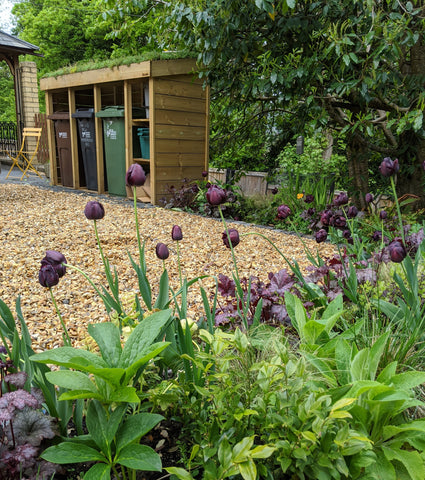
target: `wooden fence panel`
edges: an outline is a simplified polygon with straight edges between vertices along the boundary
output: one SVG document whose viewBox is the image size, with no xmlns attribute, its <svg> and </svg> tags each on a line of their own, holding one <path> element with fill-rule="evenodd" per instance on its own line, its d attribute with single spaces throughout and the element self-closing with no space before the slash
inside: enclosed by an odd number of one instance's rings
<svg viewBox="0 0 425 480">
<path fill-rule="evenodd" d="M 38 113 L 40 114 L 35 114 L 34 123 L 35 128 L 42 128 L 42 134 L 40 140 L 38 155 L 37 154 L 38 163 L 44 164 L 48 162 L 49 158 L 48 138 L 47 133 L 47 121 L 46 114 L 42 113 Z"/>
</svg>

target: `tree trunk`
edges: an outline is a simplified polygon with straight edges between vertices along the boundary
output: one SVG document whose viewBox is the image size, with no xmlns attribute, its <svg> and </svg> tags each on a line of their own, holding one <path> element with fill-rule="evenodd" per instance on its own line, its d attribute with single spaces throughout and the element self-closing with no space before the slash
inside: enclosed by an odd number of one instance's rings
<svg viewBox="0 0 425 480">
<path fill-rule="evenodd" d="M 425 160 L 425 139 L 413 131 L 409 131 L 404 138 L 401 139 L 401 146 L 406 145 L 410 146 L 399 156 L 400 166 L 400 172 L 397 179 L 397 195 L 400 197 L 406 194 L 411 194 L 416 195 L 421 198 L 412 206 L 415 209 L 425 208 L 424 173 L 423 163 Z M 411 48 L 410 55 L 410 66 L 409 75 L 416 77 L 417 82 L 422 82 L 425 77 L 425 49 L 424 40 L 421 36 L 416 44 Z"/>
<path fill-rule="evenodd" d="M 347 151 L 346 149 L 350 186 L 349 191 L 352 201 L 358 208 L 362 209 L 366 208 L 365 194 L 369 192 L 369 179 L 368 166 L 369 152 L 364 143 L 360 141 L 356 135 L 354 135 L 347 139 Z"/>
</svg>

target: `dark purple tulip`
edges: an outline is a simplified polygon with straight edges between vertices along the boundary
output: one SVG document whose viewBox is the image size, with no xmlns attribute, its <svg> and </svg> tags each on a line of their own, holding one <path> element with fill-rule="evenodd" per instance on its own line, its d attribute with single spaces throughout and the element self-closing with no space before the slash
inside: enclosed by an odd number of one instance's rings
<svg viewBox="0 0 425 480">
<path fill-rule="evenodd" d="M 287 205 L 283 204 L 279 206 L 277 210 L 277 217 L 282 220 L 286 219 L 291 213 L 291 211 L 289 207 Z"/>
<path fill-rule="evenodd" d="M 41 261 L 41 266 L 47 265 L 51 265 L 55 270 L 60 278 L 65 275 L 66 271 L 66 266 L 63 264 L 67 264 L 65 256 L 61 253 L 53 250 L 47 250 L 46 255 Z"/>
<path fill-rule="evenodd" d="M 159 259 L 164 260 L 168 258 L 169 256 L 169 251 L 167 245 L 166 245 L 163 243 L 158 243 L 156 246 L 156 254 Z"/>
<path fill-rule="evenodd" d="M 278 189 L 279 188 L 275 187 L 271 189 L 271 193 L 274 195 L 276 195 L 278 193 Z"/>
<path fill-rule="evenodd" d="M 333 214 L 331 210 L 327 210 L 322 213 L 320 221 L 325 226 L 329 226 L 331 222 L 331 217 L 332 219 Z"/>
<path fill-rule="evenodd" d="M 371 193 L 367 193 L 365 196 L 365 200 L 367 204 L 371 203 L 373 200 L 373 195 Z"/>
<path fill-rule="evenodd" d="M 202 177 L 206 178 L 208 175 L 208 171 L 202 171 Z"/>
<path fill-rule="evenodd" d="M 349 239 L 351 237 L 351 233 L 350 230 L 344 230 L 343 232 L 343 236 L 345 239 Z"/>
<path fill-rule="evenodd" d="M 230 240 L 232 247 L 236 247 L 240 242 L 239 234 L 237 230 L 230 228 L 232 229 L 228 229 Z M 227 233 L 226 231 L 222 233 L 222 237 L 224 245 L 228 248 L 230 248 L 229 237 L 228 239 Z"/>
<path fill-rule="evenodd" d="M 130 187 L 136 187 L 144 185 L 144 184 L 146 180 L 146 174 L 140 164 L 134 163 L 129 168 L 126 173 L 126 185 Z"/>
<path fill-rule="evenodd" d="M 183 236 L 181 227 L 177 225 L 174 225 L 172 228 L 172 234 L 171 232 L 172 240 L 177 241 L 182 240 Z"/>
<path fill-rule="evenodd" d="M 327 231 L 324 229 L 320 229 L 317 233 L 316 231 L 315 238 L 317 243 L 321 243 L 325 241 L 326 241 L 327 237 Z"/>
<path fill-rule="evenodd" d="M 402 243 L 398 241 L 392 241 L 388 247 L 390 257 L 393 262 L 398 263 L 402 262 L 406 256 L 407 254 L 405 249 Z"/>
<path fill-rule="evenodd" d="M 358 213 L 358 209 L 353 205 L 354 206 L 350 206 L 347 211 L 347 217 L 350 218 L 354 218 L 356 217 Z"/>
<path fill-rule="evenodd" d="M 216 185 L 211 185 L 208 189 L 206 193 L 206 196 L 207 200 L 211 205 L 216 206 L 220 205 L 226 201 L 226 192 L 221 188 Z"/>
<path fill-rule="evenodd" d="M 335 198 L 333 202 L 336 206 L 341 206 L 347 204 L 349 200 L 347 193 L 343 192 L 340 192 Z"/>
<path fill-rule="evenodd" d="M 372 236 L 372 240 L 375 241 L 380 241 L 382 237 L 382 232 L 380 231 L 375 231 Z"/>
<path fill-rule="evenodd" d="M 393 160 L 389 157 L 385 157 L 382 162 L 379 168 L 379 169 L 381 173 L 384 177 L 389 177 L 398 172 L 399 170 L 399 164 L 398 159 Z"/>
<path fill-rule="evenodd" d="M 7 350 L 5 346 L 4 345 L 0 345 L 0 354 L 7 354 Z"/>
<path fill-rule="evenodd" d="M 87 219 L 92 220 L 98 220 L 103 218 L 105 214 L 105 211 L 103 206 L 100 202 L 96 201 L 89 201 L 86 205 L 84 211 L 84 213 Z"/>
<path fill-rule="evenodd" d="M 42 265 L 39 271 L 39 283 L 44 287 L 49 288 L 58 284 L 59 282 L 59 276 L 57 272 L 54 267 L 50 264 L 46 264 Z"/>
<path fill-rule="evenodd" d="M 311 194 L 307 194 L 304 199 L 304 202 L 308 204 L 313 202 L 314 200 L 314 196 Z"/>
<path fill-rule="evenodd" d="M 344 228 L 346 225 L 347 224 L 346 219 L 344 216 L 340 215 L 334 218 L 334 222 L 333 223 L 335 227 L 340 228 Z"/>
<path fill-rule="evenodd" d="M 385 210 L 381 210 L 379 216 L 381 220 L 383 220 L 387 219 L 388 214 L 387 213 Z"/>
</svg>

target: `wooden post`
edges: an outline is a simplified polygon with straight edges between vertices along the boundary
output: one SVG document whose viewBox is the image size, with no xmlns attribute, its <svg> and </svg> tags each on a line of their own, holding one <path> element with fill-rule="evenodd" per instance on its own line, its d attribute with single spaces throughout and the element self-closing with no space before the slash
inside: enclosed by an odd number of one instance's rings
<svg viewBox="0 0 425 480">
<path fill-rule="evenodd" d="M 104 167 L 103 135 L 102 120 L 103 119 L 95 116 L 95 126 L 96 148 L 97 177 L 98 182 L 97 189 L 98 193 L 104 193 L 105 189 L 104 174 L 105 176 Z M 102 109 L 101 100 L 101 87 L 98 85 L 94 85 L 94 111 L 98 112 Z"/>
<path fill-rule="evenodd" d="M 70 126 L 71 157 L 72 159 L 72 168 L 73 184 L 73 188 L 76 189 L 80 188 L 79 168 L 78 147 L 78 134 L 77 130 L 76 119 L 72 117 L 72 113 L 75 113 L 76 106 L 75 99 L 75 93 L 74 89 L 70 88 L 68 90 L 69 116 Z"/>
<path fill-rule="evenodd" d="M 49 155 L 49 160 L 50 180 L 53 185 L 57 185 L 58 183 L 57 165 L 56 154 L 56 150 L 55 133 L 54 128 L 53 121 L 48 119 L 48 116 L 53 113 L 53 102 L 52 93 L 46 90 L 45 99 L 46 104 L 47 130 L 48 143 Z"/>
</svg>

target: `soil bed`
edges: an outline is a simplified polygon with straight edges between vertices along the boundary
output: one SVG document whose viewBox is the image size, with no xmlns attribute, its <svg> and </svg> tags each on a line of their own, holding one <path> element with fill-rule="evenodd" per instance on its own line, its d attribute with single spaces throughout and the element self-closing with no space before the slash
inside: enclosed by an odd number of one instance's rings
<svg viewBox="0 0 425 480">
<path fill-rule="evenodd" d="M 20 295 L 23 314 L 33 339 L 33 347 L 37 352 L 62 345 L 62 328 L 47 290 L 38 283 L 38 271 L 46 250 L 56 250 L 62 252 L 70 263 L 85 271 L 97 285 L 106 284 L 104 272 L 94 234 L 93 222 L 87 220 L 83 212 L 87 201 L 96 199 L 102 202 L 106 210 L 105 218 L 97 222 L 99 234 L 105 255 L 109 258 L 112 267 L 117 269 L 123 298 L 131 302 L 138 288 L 136 275 L 129 262 L 128 251 L 136 259 L 138 254 L 132 201 L 94 194 L 57 191 L 28 185 L 0 184 L 0 298 L 14 311 L 15 300 Z M 141 236 L 146 240 L 146 258 L 149 277 L 154 295 L 164 266 L 154 253 L 157 242 L 167 243 L 171 256 L 165 262 L 173 289 L 178 289 L 179 280 L 176 245 L 171 239 L 171 229 L 174 224 L 180 225 L 183 231 L 183 240 L 179 243 L 183 276 L 190 279 L 200 275 L 211 276 L 201 282 L 205 288 L 212 289 L 214 282 L 212 277 L 222 273 L 231 276 L 233 269 L 230 251 L 222 243 L 223 224 L 217 220 L 140 204 L 138 213 Z M 87 323 L 107 321 L 108 317 L 103 304 L 87 281 L 79 273 L 69 270 L 54 289 L 54 293 L 74 346 L 87 346 Z M 254 275 L 266 282 L 268 272 L 276 272 L 286 266 L 282 258 L 267 241 L 257 236 L 241 236 L 241 242 L 235 249 L 240 277 Z M 309 264 L 300 238 L 277 231 L 244 224 L 229 222 L 228 228 L 237 228 L 240 234 L 255 232 L 265 235 L 289 258 L 295 258 L 303 268 Z M 197 321 L 204 313 L 199 289 L 194 285 L 189 298 L 189 314 Z M 334 250 L 330 244 L 317 244 L 314 240 L 302 238 L 314 253 L 318 247 L 322 256 L 331 256 Z"/>
</svg>

